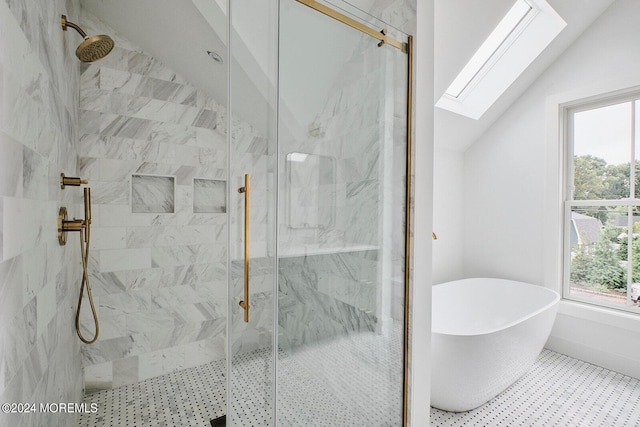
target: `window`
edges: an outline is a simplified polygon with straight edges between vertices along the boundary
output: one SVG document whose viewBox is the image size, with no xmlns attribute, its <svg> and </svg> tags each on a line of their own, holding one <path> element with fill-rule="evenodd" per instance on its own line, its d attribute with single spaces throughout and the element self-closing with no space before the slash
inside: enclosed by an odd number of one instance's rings
<svg viewBox="0 0 640 427">
<path fill-rule="evenodd" d="M 567 110 L 567 128 L 564 218 L 564 298 L 640 313 L 638 294 L 640 290 L 640 187 L 638 129 L 640 122 L 640 92 L 635 94 L 581 106 Z"/>
</svg>

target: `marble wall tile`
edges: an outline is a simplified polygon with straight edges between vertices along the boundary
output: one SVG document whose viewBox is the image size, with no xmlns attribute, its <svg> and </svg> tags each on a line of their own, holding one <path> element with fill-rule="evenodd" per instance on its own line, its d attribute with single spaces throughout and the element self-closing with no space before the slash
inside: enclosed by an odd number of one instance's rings
<svg viewBox="0 0 640 427">
<path fill-rule="evenodd" d="M 94 211 L 98 211 L 100 227 L 115 227 L 138 226 L 149 226 L 155 224 L 170 224 L 176 221 L 174 216 L 163 214 L 159 215 L 151 214 L 136 214 L 132 213 L 129 204 L 106 204 L 102 205 L 94 205 Z"/>
<path fill-rule="evenodd" d="M 23 306 L 23 302 L 28 300 L 23 298 L 24 281 L 23 278 L 23 258 L 19 256 L 0 263 L 0 299 L 3 303 L 3 310 L 0 310 L 0 325 L 8 325 L 20 311 Z M 28 299 L 33 299 L 34 295 Z"/>
<path fill-rule="evenodd" d="M 169 310 L 155 310 L 157 311 L 136 312 L 125 317 L 126 329 L 127 334 L 130 335 L 158 330 L 171 330 L 175 325 L 174 318 Z"/>
<path fill-rule="evenodd" d="M 97 302 L 97 309 L 100 315 L 110 316 L 110 317 L 135 313 L 143 311 L 147 311 L 157 307 L 152 303 L 150 292 L 146 291 L 128 292 L 127 293 L 123 292 L 100 296 Z"/>
<path fill-rule="evenodd" d="M 4 133 L 0 131 L 0 168 L 3 172 L 3 178 L 0 182 L 0 195 L 12 197 L 21 197 L 23 186 L 23 145 Z"/>
<path fill-rule="evenodd" d="M 113 362 L 106 362 L 104 363 L 83 367 L 85 377 L 90 379 L 89 381 L 85 381 L 84 387 L 85 389 L 85 393 L 89 394 L 100 390 L 112 388 L 113 376 Z"/>
<path fill-rule="evenodd" d="M 2 242 L 2 244 L 0 244 L 0 261 L 5 259 L 4 258 L 4 223 L 3 219 L 4 215 L 4 211 L 3 204 L 4 206 L 4 201 L 1 197 L 0 199 L 0 238 Z"/>
<path fill-rule="evenodd" d="M 193 179 L 193 211 L 196 213 L 226 213 L 226 181 L 202 179 Z"/>
<path fill-rule="evenodd" d="M 185 84 L 187 81 L 182 78 L 173 71 L 157 60 L 150 55 L 139 50 L 132 50 L 129 55 L 128 69 L 130 72 L 162 80 Z"/>
<path fill-rule="evenodd" d="M 126 315 L 104 315 L 102 312 L 99 316 L 100 326 L 100 339 L 107 340 L 123 336 L 127 333 L 126 319 Z M 82 325 L 89 325 L 90 329 L 86 336 L 92 336 L 94 330 L 92 326 L 93 320 L 91 317 L 87 316 L 83 319 Z M 88 307 L 88 305 L 83 305 L 84 307 Z"/>
<path fill-rule="evenodd" d="M 117 159 L 119 160 L 102 158 L 100 159 L 96 159 L 98 164 L 100 180 L 110 182 L 122 182 L 127 180 L 133 172 L 141 172 L 139 169 L 141 163 L 137 160 L 128 160 Z"/>
<path fill-rule="evenodd" d="M 100 272 L 108 272 L 126 270 L 150 268 L 152 264 L 151 251 L 147 248 L 140 248 L 138 249 L 124 249 L 102 250 L 99 252 Z"/>
<path fill-rule="evenodd" d="M 95 200 L 93 262 L 98 269 L 91 272 L 94 294 L 97 298 L 99 315 L 104 318 L 102 338 L 94 345 L 83 347 L 82 359 L 85 367 L 111 363 L 112 381 L 96 382 L 107 388 L 164 374 L 201 362 L 225 358 L 227 225 L 226 216 L 194 211 L 194 179 L 224 182 L 227 178 L 227 149 L 224 108 L 162 64 L 85 12 L 84 19 L 87 28 L 114 35 L 117 46 L 110 55 L 98 63 L 83 67 L 80 100 L 81 121 L 79 154 L 81 169 L 91 178 L 92 194 Z M 221 210 L 224 200 L 217 192 L 214 196 L 212 209 Z M 95 385 L 92 369 L 85 369 L 85 383 Z M 248 138 L 254 138 L 255 133 L 248 124 L 245 129 Z M 161 185 L 138 185 L 145 181 L 161 181 Z"/>
<path fill-rule="evenodd" d="M 54 229 L 54 224 L 56 220 L 55 215 L 49 214 L 52 209 L 55 213 L 55 208 L 48 203 L 44 203 L 36 200 L 17 198 L 9 198 L 5 197 L 3 205 L 3 258 L 8 259 L 26 251 L 42 243 L 44 238 L 43 233 L 44 228 L 50 229 Z"/>
<path fill-rule="evenodd" d="M 95 180 L 90 182 L 91 192 L 92 204 L 100 205 L 109 204 L 128 205 L 130 196 L 130 186 L 128 182 L 115 182 L 97 181 Z"/>
<path fill-rule="evenodd" d="M 68 193 L 63 193 L 56 184 L 60 171 L 77 175 L 78 110 L 79 64 L 59 26 L 60 10 L 73 15 L 80 9 L 78 0 L 55 0 L 47 2 L 13 0 L 0 3 L 0 39 L 11 43 L 0 43 L 0 105 L 4 106 L 0 112 L 0 239 L 0 354 L 0 402 L 81 402 L 82 390 L 79 343 L 73 329 L 73 309 L 77 294 L 70 290 L 69 278 L 79 278 L 79 260 L 77 247 L 59 247 L 56 240 L 56 214 L 62 202 L 73 210 L 79 200 Z M 65 426 L 73 424 L 74 415 L 24 416 L 4 415 L 0 416 L 0 425 L 32 425 Z"/>
<path fill-rule="evenodd" d="M 148 227 L 127 227 L 126 232 L 126 244 L 128 248 L 147 247 L 155 247 L 196 244 L 207 244 L 212 242 L 212 237 L 219 233 L 218 227 L 210 225 L 160 225 Z"/>
<path fill-rule="evenodd" d="M 130 357 L 113 361 L 113 382 L 112 387 L 119 387 L 123 385 L 130 384 L 139 380 L 139 357 L 137 356 Z"/>
<path fill-rule="evenodd" d="M 55 292 L 56 288 L 55 283 L 49 283 L 38 293 L 36 298 L 37 304 L 37 328 L 38 332 L 42 333 L 44 332 L 56 313 L 56 297 Z"/>
<path fill-rule="evenodd" d="M 226 256 L 227 252 L 226 247 L 222 246 L 204 245 L 182 245 L 178 246 L 156 247 L 151 248 L 151 259 L 153 267 L 166 266 L 176 266 L 198 264 L 206 263 L 211 260 L 222 259 Z"/>
<path fill-rule="evenodd" d="M 91 250 L 110 249 L 126 249 L 126 239 L 127 227 L 97 227 L 91 230 Z"/>
<path fill-rule="evenodd" d="M 140 361 L 139 368 L 139 380 L 143 380 L 187 367 L 186 362 L 185 349 L 182 347 L 173 347 L 170 348 L 144 354 L 139 356 Z"/>
</svg>

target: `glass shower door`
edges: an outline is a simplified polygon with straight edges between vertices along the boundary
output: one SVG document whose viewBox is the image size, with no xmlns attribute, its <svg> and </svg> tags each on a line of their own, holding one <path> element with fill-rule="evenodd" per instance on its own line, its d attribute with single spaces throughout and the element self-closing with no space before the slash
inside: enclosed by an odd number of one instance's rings
<svg viewBox="0 0 640 427">
<path fill-rule="evenodd" d="M 278 180 L 278 304 L 277 417 L 279 425 L 391 426 L 403 424 L 403 366 L 405 319 L 405 224 L 407 153 L 407 54 L 401 41 L 400 49 L 353 28 L 364 24 L 375 33 L 383 29 L 395 40 L 406 41 L 408 37 L 344 4 L 338 16 L 312 1 L 285 0 L 281 2 L 280 21 Z"/>
<path fill-rule="evenodd" d="M 276 249 L 276 160 L 277 56 L 277 10 L 272 2 L 259 2 L 248 0 L 231 0 L 229 4 L 230 33 L 229 38 L 230 60 L 228 65 L 230 90 L 230 114 L 228 118 L 230 152 L 229 156 L 230 184 L 228 192 L 229 204 L 229 270 L 228 382 L 227 425 L 240 426 L 266 426 L 275 424 L 275 368 L 274 351 L 275 347 Z"/>
<path fill-rule="evenodd" d="M 354 9 L 340 11 L 359 25 L 367 25 L 377 36 L 382 28 L 391 38 L 385 43 L 306 6 L 314 1 L 283 0 L 278 3 L 231 0 L 229 14 L 230 29 L 229 164 L 229 296 L 227 425 L 331 426 L 368 426 L 403 425 L 405 301 L 405 246 L 407 146 L 407 69 L 406 36 Z"/>
</svg>

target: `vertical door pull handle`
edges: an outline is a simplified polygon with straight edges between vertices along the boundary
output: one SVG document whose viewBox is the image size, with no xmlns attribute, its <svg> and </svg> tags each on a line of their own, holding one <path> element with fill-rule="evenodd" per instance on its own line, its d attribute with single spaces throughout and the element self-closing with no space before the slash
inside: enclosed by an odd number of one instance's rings
<svg viewBox="0 0 640 427">
<path fill-rule="evenodd" d="M 249 299 L 249 286 L 250 240 L 250 191 L 251 193 L 250 184 L 250 174 L 245 174 L 245 186 L 238 189 L 238 193 L 244 193 L 245 197 L 244 218 L 244 300 L 240 301 L 239 305 L 244 309 L 244 322 L 249 322 L 249 312 L 250 308 Z"/>
</svg>

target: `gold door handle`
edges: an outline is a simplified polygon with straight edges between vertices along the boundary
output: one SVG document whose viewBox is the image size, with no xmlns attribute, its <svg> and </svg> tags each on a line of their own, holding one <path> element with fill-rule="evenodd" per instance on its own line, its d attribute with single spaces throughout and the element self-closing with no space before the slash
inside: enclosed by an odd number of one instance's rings
<svg viewBox="0 0 640 427">
<path fill-rule="evenodd" d="M 249 279 L 250 243 L 250 174 L 245 174 L 245 186 L 238 189 L 238 193 L 244 193 L 245 197 L 244 220 L 244 300 L 240 301 L 239 305 L 244 309 L 244 322 L 249 322 L 249 312 L 250 308 L 249 299 Z"/>
</svg>

